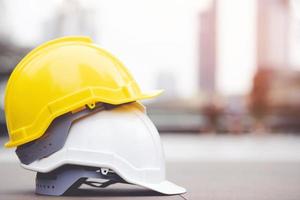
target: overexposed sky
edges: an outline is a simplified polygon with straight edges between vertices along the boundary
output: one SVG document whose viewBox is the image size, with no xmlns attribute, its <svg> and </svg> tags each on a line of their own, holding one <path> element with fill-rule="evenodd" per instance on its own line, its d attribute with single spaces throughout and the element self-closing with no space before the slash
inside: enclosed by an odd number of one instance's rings
<svg viewBox="0 0 300 200">
<path fill-rule="evenodd" d="M 89 9 L 93 9 L 95 13 L 95 21 L 97 34 L 96 41 L 99 45 L 107 49 L 117 56 L 130 70 L 143 88 L 150 89 L 159 87 L 157 78 L 160 74 L 167 73 L 177 81 L 174 86 L 182 97 L 193 97 L 199 93 L 198 78 L 199 78 L 198 53 L 199 13 L 209 5 L 210 0 L 108 0 L 88 1 L 82 1 L 83 6 Z M 218 35 L 218 61 L 217 80 L 218 90 L 223 94 L 246 94 L 249 90 L 255 66 L 255 31 L 254 27 L 255 17 L 255 5 L 253 0 L 220 0 L 218 8 Z M 7 0 L 6 4 L 9 15 L 6 20 L 9 20 L 8 28 L 14 41 L 22 45 L 36 45 L 44 41 L 43 30 L 44 22 L 50 19 L 62 0 L 45 1 L 33 0 Z"/>
</svg>

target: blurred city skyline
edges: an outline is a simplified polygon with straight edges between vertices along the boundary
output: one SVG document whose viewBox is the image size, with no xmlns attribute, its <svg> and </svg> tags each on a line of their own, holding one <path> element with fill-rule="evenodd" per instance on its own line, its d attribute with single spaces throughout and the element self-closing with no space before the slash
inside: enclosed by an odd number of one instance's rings
<svg viewBox="0 0 300 200">
<path fill-rule="evenodd" d="M 174 90 L 174 88 L 170 88 L 173 84 L 158 85 L 157 76 L 168 74 L 176 83 L 176 94 L 183 98 L 195 97 L 200 95 L 199 79 L 202 75 L 199 71 L 199 49 L 197 41 L 201 40 L 199 32 L 206 28 L 201 25 L 200 15 L 210 9 L 213 3 L 216 2 L 216 59 L 216 92 L 222 95 L 244 95 L 249 93 L 251 89 L 253 76 L 257 67 L 257 57 L 256 48 L 260 48 L 256 42 L 257 27 L 258 5 L 256 0 L 234 1 L 222 0 L 217 1 L 209 0 L 203 0 L 149 1 L 130 0 L 125 2 L 116 0 L 110 1 L 83 1 L 71 0 L 67 1 L 57 0 L 45 3 L 36 0 L 22 1 L 17 0 L 13 1 L 2 0 L 1 28 L 2 35 L 6 36 L 11 41 L 18 45 L 30 48 L 52 38 L 64 35 L 82 34 L 91 36 L 100 46 L 109 50 L 122 60 L 135 76 L 138 82 L 146 89 L 158 87 Z M 276 61 L 277 54 L 286 51 L 290 52 L 288 58 L 292 68 L 299 70 L 300 63 L 297 54 L 300 48 L 294 40 L 299 40 L 299 20 L 293 14 L 288 1 L 278 0 L 266 0 L 261 2 L 272 3 L 274 12 L 280 11 L 282 15 L 287 15 L 291 18 L 290 25 L 290 31 L 286 31 L 289 36 L 286 49 L 276 52 L 271 59 Z M 268 23 L 280 23 L 274 14 Z M 273 44 L 277 38 L 272 39 L 271 35 L 267 35 Z M 23 12 L 28 9 L 31 12 Z M 272 37 L 276 37 L 276 32 Z"/>
<path fill-rule="evenodd" d="M 232 131 L 250 130 L 254 126 L 259 129 L 266 124 L 273 127 L 300 127 L 299 119 L 300 109 L 300 40 L 300 3 L 296 0 L 166 0 L 162 1 L 154 0 L 141 1 L 137 0 L 86 1 L 80 0 L 57 0 L 44 2 L 36 0 L 0 0 L 0 100 L 0 122 L 4 122 L 4 88 L 9 75 L 19 60 L 29 51 L 39 44 L 52 39 L 68 35 L 88 35 L 100 46 L 118 57 L 132 73 L 142 89 L 165 89 L 165 94 L 156 99 L 144 102 L 154 112 L 156 123 L 173 130 L 214 131 L 219 130 Z"/>
</svg>

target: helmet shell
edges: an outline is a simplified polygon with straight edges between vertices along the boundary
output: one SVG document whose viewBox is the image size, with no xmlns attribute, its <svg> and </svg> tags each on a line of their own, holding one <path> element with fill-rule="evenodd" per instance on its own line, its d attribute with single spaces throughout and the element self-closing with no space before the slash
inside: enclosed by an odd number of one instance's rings
<svg viewBox="0 0 300 200">
<path fill-rule="evenodd" d="M 6 145 L 6 147 L 18 146 L 32 141 L 41 137 L 54 119 L 59 116 L 87 105 L 92 109 L 97 101 L 116 105 L 157 96 L 162 91 L 155 91 L 148 93 L 143 93 L 132 76 L 122 63 L 111 54 L 92 43 L 91 39 L 87 37 L 64 37 L 46 43 L 35 49 L 26 56 L 17 66 L 13 72 L 8 82 L 5 98 L 5 113 L 9 132 L 10 140 Z"/>
</svg>

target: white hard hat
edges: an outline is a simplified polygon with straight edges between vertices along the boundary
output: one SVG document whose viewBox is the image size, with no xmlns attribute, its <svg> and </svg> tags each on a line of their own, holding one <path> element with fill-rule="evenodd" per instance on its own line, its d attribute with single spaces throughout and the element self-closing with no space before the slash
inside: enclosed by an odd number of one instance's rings
<svg viewBox="0 0 300 200">
<path fill-rule="evenodd" d="M 51 174 L 52 172 L 65 166 L 79 166 L 100 168 L 103 176 L 110 172 L 114 172 L 124 182 L 141 186 L 165 194 L 177 194 L 186 193 L 185 189 L 170 182 L 165 179 L 165 164 L 162 147 L 158 131 L 146 114 L 143 106 L 136 102 L 122 105 L 109 110 L 102 110 L 80 119 L 74 122 L 69 131 L 68 136 L 64 145 L 60 150 L 46 157 L 34 161 L 29 164 L 22 164 L 22 167 L 40 173 L 41 178 L 43 174 Z"/>
</svg>

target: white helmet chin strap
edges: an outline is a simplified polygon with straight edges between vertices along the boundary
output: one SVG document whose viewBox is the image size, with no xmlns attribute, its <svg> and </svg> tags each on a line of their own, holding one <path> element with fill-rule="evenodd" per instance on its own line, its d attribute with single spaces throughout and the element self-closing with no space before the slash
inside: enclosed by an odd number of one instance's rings
<svg viewBox="0 0 300 200">
<path fill-rule="evenodd" d="M 84 184 L 88 185 L 92 187 L 100 188 L 104 188 L 116 183 L 128 183 L 125 181 L 114 172 L 106 168 L 101 168 L 82 166 L 70 165 L 66 165 L 48 173 L 37 173 L 36 178 L 36 194 L 57 196 L 62 195 L 76 193 L 79 187 Z M 103 181 L 89 181 L 89 179 L 100 179 Z"/>
</svg>

